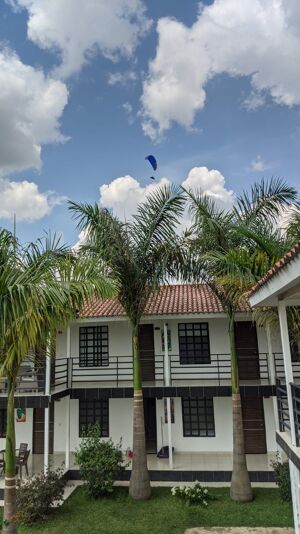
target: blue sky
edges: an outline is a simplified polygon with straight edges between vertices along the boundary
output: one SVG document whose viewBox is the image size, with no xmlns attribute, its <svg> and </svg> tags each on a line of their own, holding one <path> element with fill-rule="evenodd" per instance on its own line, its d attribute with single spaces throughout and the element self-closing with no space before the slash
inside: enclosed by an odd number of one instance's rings
<svg viewBox="0 0 300 534">
<path fill-rule="evenodd" d="M 151 172 L 144 159 L 146 154 L 155 153 L 159 163 L 156 179 L 159 184 L 162 177 L 180 184 L 194 168 L 187 184 L 203 189 L 227 206 L 234 199 L 231 190 L 238 193 L 260 177 L 282 176 L 299 190 L 300 93 L 299 52 L 300 48 L 299 5 L 295 0 L 285 0 L 276 11 L 275 0 L 254 0 L 241 11 L 237 10 L 237 0 L 219 0 L 204 2 L 164 0 L 113 0 L 108 22 L 105 11 L 89 12 L 89 0 L 78 0 L 77 5 L 87 6 L 77 15 L 70 0 L 14 0 L 0 3 L 0 120 L 1 127 L 0 158 L 0 225 L 12 228 L 12 216 L 16 211 L 18 236 L 23 240 L 35 239 L 47 228 L 62 234 L 66 242 L 75 243 L 78 233 L 67 211 L 67 198 L 78 201 L 101 201 L 121 215 L 123 210 L 133 211 L 137 200 L 143 199 L 149 189 Z M 120 27 L 119 12 L 128 15 L 128 25 Z M 79 27 L 82 32 L 83 50 L 76 41 Z M 99 19 L 95 31 L 91 25 L 98 15 Z M 105 190 L 99 193 L 99 186 L 113 184 Z M 47 88 L 51 90 L 45 99 Z"/>
</svg>

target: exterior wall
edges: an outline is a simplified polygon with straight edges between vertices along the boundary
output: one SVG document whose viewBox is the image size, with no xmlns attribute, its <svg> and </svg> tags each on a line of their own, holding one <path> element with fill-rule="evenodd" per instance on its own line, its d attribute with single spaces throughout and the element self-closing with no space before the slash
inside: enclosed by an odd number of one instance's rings
<svg viewBox="0 0 300 534">
<path fill-rule="evenodd" d="M 16 448 L 18 448 L 21 443 L 28 443 L 28 448 L 32 451 L 33 426 L 33 408 L 26 408 L 26 422 L 16 422 L 16 409 L 15 412 L 15 418 L 16 440 Z M 5 449 L 5 438 L 0 438 L 0 450 Z"/>
<path fill-rule="evenodd" d="M 183 432 L 182 411 L 181 398 L 174 399 L 174 404 L 175 420 L 172 426 L 172 440 L 175 452 L 228 452 L 232 451 L 232 427 L 231 404 L 231 398 L 214 398 L 215 435 L 215 437 L 184 437 Z M 158 449 L 162 446 L 161 426 L 163 427 L 164 446 L 168 444 L 167 424 L 164 423 L 161 425 L 161 416 L 164 422 L 164 407 L 163 400 L 157 400 L 157 425 Z"/>
<path fill-rule="evenodd" d="M 274 412 L 274 407 L 273 398 L 263 398 L 264 406 L 265 424 L 266 432 L 267 452 L 273 452 L 277 450 L 276 439 L 276 432 Z"/>
<path fill-rule="evenodd" d="M 227 318 L 215 316 L 209 318 L 203 317 L 184 316 L 180 319 L 169 318 L 167 323 L 171 339 L 171 346 L 169 350 L 169 354 L 173 384 L 178 385 L 184 380 L 185 384 L 189 383 L 193 384 L 209 382 L 213 380 L 217 384 L 221 380 L 229 384 L 231 379 L 230 364 L 230 351 Z M 109 321 L 99 320 L 97 321 L 73 324 L 71 328 L 71 346 L 73 386 L 82 383 L 100 381 L 113 383 L 117 380 L 117 369 L 119 378 L 124 382 L 131 383 L 133 371 L 131 331 L 128 321 L 119 319 Z M 189 322 L 208 322 L 209 332 L 211 363 L 191 365 L 180 365 L 179 352 L 178 323 Z M 109 336 L 109 366 L 99 367 L 94 371 L 90 368 L 79 367 L 79 329 L 81 325 L 87 325 L 94 326 L 99 324 L 108 326 Z M 154 330 L 154 338 L 156 379 L 162 386 L 163 374 L 163 355 L 162 336 L 164 321 L 160 319 L 150 320 L 143 324 L 153 324 Z M 259 353 L 263 353 L 261 357 L 261 378 L 267 381 L 267 338 L 265 329 L 257 328 Z M 66 357 L 66 332 L 60 332 L 57 337 L 57 357 Z M 245 313 L 241 320 L 250 320 Z M 277 348 L 279 344 L 275 342 L 273 347 Z"/>
<path fill-rule="evenodd" d="M 110 436 L 115 444 L 122 438 L 122 447 L 125 451 L 128 447 L 132 447 L 132 430 L 133 426 L 132 413 L 133 412 L 132 399 L 109 399 L 109 430 Z M 67 399 L 65 398 L 59 402 L 55 402 L 54 431 L 54 452 L 65 452 L 66 434 L 66 407 Z M 75 399 L 70 401 L 70 450 L 73 452 L 80 443 L 79 430 L 79 400 Z"/>
<path fill-rule="evenodd" d="M 172 425 L 172 440 L 175 452 L 232 452 L 232 421 L 231 398 L 215 397 L 214 402 L 215 432 L 215 437 L 183 437 L 183 430 L 181 398 L 174 398 L 174 407 L 175 421 Z M 109 422 L 110 436 L 116 444 L 122 437 L 122 449 L 132 448 L 132 414 L 133 410 L 132 399 L 109 399 Z M 65 398 L 55 404 L 54 433 L 54 452 L 61 452 L 65 451 L 66 435 L 66 407 L 67 399 Z M 264 404 L 267 448 L 268 452 L 276 451 L 276 437 L 272 398 L 266 398 Z M 70 400 L 70 450 L 74 451 L 80 442 L 79 433 L 79 400 Z M 168 443 L 167 424 L 164 423 L 164 399 L 157 399 L 156 403 L 157 435 L 157 450 Z"/>
</svg>

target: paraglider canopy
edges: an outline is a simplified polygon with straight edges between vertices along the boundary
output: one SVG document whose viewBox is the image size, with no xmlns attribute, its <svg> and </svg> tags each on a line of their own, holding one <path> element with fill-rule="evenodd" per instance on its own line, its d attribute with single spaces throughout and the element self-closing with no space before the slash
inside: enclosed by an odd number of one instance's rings
<svg viewBox="0 0 300 534">
<path fill-rule="evenodd" d="M 152 155 L 149 155 L 144 158 L 147 160 L 148 160 L 154 170 L 158 169 L 157 168 L 157 162 L 156 158 Z"/>
</svg>

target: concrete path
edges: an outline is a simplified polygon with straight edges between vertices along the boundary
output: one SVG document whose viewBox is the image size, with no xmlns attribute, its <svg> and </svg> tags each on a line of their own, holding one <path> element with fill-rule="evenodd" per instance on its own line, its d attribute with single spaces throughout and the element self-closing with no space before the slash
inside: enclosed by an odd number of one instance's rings
<svg viewBox="0 0 300 534">
<path fill-rule="evenodd" d="M 241 527 L 237 527 L 233 528 L 233 527 L 228 528 L 222 527 L 201 527 L 197 528 L 187 529 L 184 534 L 294 534 L 294 528 L 283 528 L 267 527 L 269 528 L 261 527 L 255 528 Z"/>
</svg>

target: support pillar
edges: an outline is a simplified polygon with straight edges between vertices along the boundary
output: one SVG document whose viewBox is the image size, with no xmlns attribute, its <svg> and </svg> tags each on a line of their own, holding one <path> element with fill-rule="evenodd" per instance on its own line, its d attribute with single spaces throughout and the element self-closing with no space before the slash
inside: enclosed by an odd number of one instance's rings
<svg viewBox="0 0 300 534">
<path fill-rule="evenodd" d="M 170 364 L 168 348 L 168 327 L 167 323 L 164 323 L 164 359 L 165 381 L 165 386 L 169 388 L 171 380 Z M 172 439 L 171 406 L 171 401 L 170 397 L 166 397 L 167 407 L 167 416 L 168 424 L 167 422 L 168 436 L 169 460 L 169 466 L 172 470 L 174 465 L 173 460 Z"/>
<path fill-rule="evenodd" d="M 291 432 L 291 437 L 292 445 L 296 446 L 295 424 L 293 407 L 292 394 L 290 385 L 293 381 L 293 372 L 290 347 L 288 327 L 287 319 L 286 306 L 285 301 L 279 301 L 278 306 L 278 310 L 280 326 L 281 339 L 282 345 L 284 366 L 286 386 L 287 388 L 287 394 L 289 413 Z"/>
<path fill-rule="evenodd" d="M 293 463 L 290 459 L 289 461 L 290 479 L 291 483 L 292 497 L 293 512 L 294 520 L 295 534 L 300 534 L 300 493 L 299 488 L 300 490 L 300 484 L 299 471 L 297 467 Z"/>
<path fill-rule="evenodd" d="M 67 471 L 70 466 L 70 395 L 66 399 L 66 430 L 65 453 L 65 467 Z M 70 326 L 68 326 L 67 329 L 67 375 L 68 387 L 70 387 L 70 375 L 69 377 L 71 366 L 69 365 L 71 362 L 71 333 Z"/>
<path fill-rule="evenodd" d="M 45 408 L 44 427 L 44 473 L 46 473 L 49 468 L 49 434 L 50 414 L 50 410 L 49 406 Z M 51 400 L 50 396 L 51 390 L 50 392 L 51 376 L 51 369 L 50 346 L 50 341 L 47 346 L 46 364 L 45 383 L 45 395 L 48 397 L 50 405 Z"/>
<path fill-rule="evenodd" d="M 268 354 L 268 364 L 270 384 L 272 385 L 276 385 L 276 372 L 272 343 L 272 337 L 271 330 L 269 326 L 267 326 L 266 329 L 267 338 Z M 276 432 L 280 431 L 279 430 L 279 421 L 278 414 L 277 397 L 273 395 L 273 409 L 274 413 L 275 425 Z"/>
</svg>

